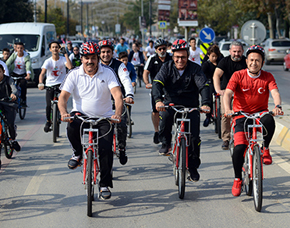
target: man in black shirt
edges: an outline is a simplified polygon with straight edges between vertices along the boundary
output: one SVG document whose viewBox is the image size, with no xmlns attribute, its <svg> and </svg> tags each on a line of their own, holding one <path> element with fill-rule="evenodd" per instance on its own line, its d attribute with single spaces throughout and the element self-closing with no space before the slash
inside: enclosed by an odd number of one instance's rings
<svg viewBox="0 0 290 228">
<path fill-rule="evenodd" d="M 157 111 L 160 111 L 160 125 L 159 138 L 162 143 L 162 148 L 158 151 L 162 155 L 168 155 L 171 149 L 171 131 L 175 113 L 173 109 L 165 109 L 163 105 L 168 105 L 172 103 L 190 108 L 199 107 L 199 94 L 201 94 L 201 101 L 202 105 L 201 109 L 208 113 L 210 110 L 210 91 L 206 76 L 202 73 L 202 68 L 197 64 L 188 60 L 189 52 L 187 42 L 183 40 L 177 40 L 172 44 L 173 58 L 174 59 L 167 62 L 163 65 L 153 81 L 152 93 L 156 106 Z M 197 110 L 187 114 L 187 118 L 190 119 L 190 130 L 188 154 L 188 167 L 190 175 L 190 179 L 193 181 L 198 181 L 200 177 L 197 170 L 201 162 L 200 159 L 200 114 Z M 162 97 L 163 93 L 165 96 L 163 101 Z"/>
<path fill-rule="evenodd" d="M 150 75 L 151 81 L 152 83 L 154 79 L 157 74 L 164 63 L 172 59 L 169 53 L 167 53 L 167 43 L 164 39 L 159 39 L 155 41 L 155 45 L 154 46 L 157 54 L 150 56 L 151 57 L 147 60 L 146 64 L 144 68 L 143 79 L 146 86 L 146 88 L 150 89 L 153 85 L 149 83 L 149 73 Z M 159 123 L 159 113 L 156 109 L 155 107 L 155 103 L 153 100 L 152 94 L 151 93 L 152 113 L 152 120 L 155 132 L 153 140 L 154 143 L 157 144 L 159 143 L 159 134 L 158 136 L 159 127 L 158 129 Z"/>
<path fill-rule="evenodd" d="M 221 109 L 222 113 L 221 130 L 221 135 L 223 142 L 222 149 L 226 150 L 229 148 L 230 132 L 231 131 L 230 124 L 230 118 L 224 117 L 224 111 L 223 98 L 224 92 L 229 81 L 233 73 L 240 70 L 247 68 L 246 61 L 246 57 L 242 55 L 244 51 L 242 43 L 237 41 L 233 41 L 230 46 L 230 55 L 222 59 L 218 64 L 213 76 L 214 86 L 216 92 L 221 95 Z"/>
</svg>

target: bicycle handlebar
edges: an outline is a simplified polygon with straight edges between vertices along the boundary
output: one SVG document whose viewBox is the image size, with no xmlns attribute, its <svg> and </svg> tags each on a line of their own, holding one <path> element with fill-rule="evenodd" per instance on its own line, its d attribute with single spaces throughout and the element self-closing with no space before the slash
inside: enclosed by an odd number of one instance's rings
<svg viewBox="0 0 290 228">
<path fill-rule="evenodd" d="M 232 114 L 227 114 L 229 115 L 224 114 L 225 117 L 234 117 L 242 115 L 249 119 L 262 118 L 264 115 L 269 114 L 273 116 L 275 114 L 271 111 L 263 112 L 261 115 L 261 112 L 259 112 L 251 114 L 246 113 L 242 111 L 237 111 L 239 112 L 236 112 Z M 285 114 L 283 113 L 283 111 L 281 115 Z"/>
<path fill-rule="evenodd" d="M 89 117 L 86 119 L 79 115 L 75 115 L 71 117 L 64 117 L 64 120 L 72 120 L 79 119 L 84 122 L 87 123 L 92 123 L 94 125 L 99 124 L 97 123 L 101 121 L 102 120 L 107 120 L 114 121 L 118 122 L 120 120 L 116 119 L 115 119 L 107 117 L 101 117 L 97 116 L 93 117 Z"/>
<path fill-rule="evenodd" d="M 191 113 L 191 112 L 196 110 L 199 111 L 204 111 L 202 110 L 201 109 L 197 107 L 195 108 L 191 108 L 185 107 L 182 105 L 164 105 L 166 106 L 161 106 L 158 108 L 163 108 L 170 109 L 170 108 L 179 113 Z M 183 109 L 177 109 L 178 107 L 181 108 Z"/>
<path fill-rule="evenodd" d="M 12 77 L 12 76 L 10 77 L 14 80 L 17 80 L 24 79 L 24 77 Z"/>
</svg>

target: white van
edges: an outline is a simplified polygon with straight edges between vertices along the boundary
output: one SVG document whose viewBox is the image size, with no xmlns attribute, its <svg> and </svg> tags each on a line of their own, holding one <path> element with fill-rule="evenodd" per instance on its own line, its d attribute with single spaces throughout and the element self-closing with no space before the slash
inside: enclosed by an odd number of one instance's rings
<svg viewBox="0 0 290 228">
<path fill-rule="evenodd" d="M 32 63 L 32 67 L 34 71 L 34 79 L 31 79 L 38 84 L 39 75 L 41 71 L 41 67 L 44 61 L 51 56 L 48 45 L 51 41 L 56 40 L 56 32 L 54 24 L 44 23 L 30 23 L 23 22 L 19 23 L 12 23 L 0 24 L 0 57 L 2 57 L 2 48 L 9 48 L 12 52 L 14 43 L 21 42 L 25 44 L 25 49 L 30 55 Z"/>
</svg>

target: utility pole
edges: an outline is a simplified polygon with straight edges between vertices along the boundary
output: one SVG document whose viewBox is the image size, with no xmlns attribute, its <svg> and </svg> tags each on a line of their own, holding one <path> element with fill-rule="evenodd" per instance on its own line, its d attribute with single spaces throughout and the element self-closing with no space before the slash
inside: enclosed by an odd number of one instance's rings
<svg viewBox="0 0 290 228">
<path fill-rule="evenodd" d="M 45 9 L 45 18 L 44 22 L 47 23 L 47 0 L 45 0 L 45 7 L 44 5 Z"/>
<path fill-rule="evenodd" d="M 36 23 L 37 22 L 36 9 L 36 0 L 34 2 L 34 22 Z"/>
<path fill-rule="evenodd" d="M 82 0 L 81 1 L 81 33 L 83 37 L 83 4 Z"/>
<path fill-rule="evenodd" d="M 67 37 L 66 37 L 68 40 L 69 32 L 69 0 L 67 0 Z"/>
<path fill-rule="evenodd" d="M 87 38 L 88 40 L 89 33 L 89 29 L 88 16 L 89 16 L 88 13 L 88 2 L 86 5 L 86 20 L 87 34 Z"/>
<path fill-rule="evenodd" d="M 140 22 L 141 26 L 141 31 L 142 37 L 142 41 L 143 47 L 145 43 L 144 40 L 144 30 L 142 25 L 142 21 L 144 16 L 143 7 L 143 0 L 141 0 L 141 24 Z"/>
<path fill-rule="evenodd" d="M 149 0 L 149 30 L 150 38 L 152 35 L 151 27 L 152 23 L 152 0 Z"/>
</svg>

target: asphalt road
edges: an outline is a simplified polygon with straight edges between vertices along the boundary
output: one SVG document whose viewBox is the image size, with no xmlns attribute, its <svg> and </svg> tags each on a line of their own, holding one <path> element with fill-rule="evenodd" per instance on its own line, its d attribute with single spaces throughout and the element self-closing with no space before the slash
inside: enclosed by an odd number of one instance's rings
<svg viewBox="0 0 290 228">
<path fill-rule="evenodd" d="M 127 149 L 129 160 L 125 166 L 120 165 L 118 159 L 114 159 L 114 186 L 111 199 L 106 201 L 96 200 L 93 204 L 93 218 L 86 217 L 86 194 L 82 181 L 81 167 L 72 171 L 67 168 L 67 164 L 72 152 L 65 135 L 65 124 L 61 124 L 61 136 L 57 143 L 52 143 L 52 134 L 43 132 L 45 120 L 45 94 L 35 88 L 28 89 L 28 110 L 26 120 L 20 120 L 17 116 L 18 134 L 18 139 L 22 147 L 22 152 L 16 153 L 12 160 L 7 160 L 2 153 L 2 168 L 0 172 L 0 227 L 97 227 L 229 227 L 288 227 L 290 222 L 290 212 L 289 189 L 290 183 L 289 152 L 275 145 L 271 147 L 273 154 L 273 164 L 264 168 L 264 192 L 263 207 L 260 213 L 255 211 L 252 197 L 246 196 L 244 192 L 238 197 L 233 197 L 231 191 L 234 175 L 229 151 L 221 151 L 221 142 L 215 134 L 213 124 L 207 128 L 201 127 L 202 149 L 201 155 L 202 163 L 199 170 L 201 177 L 200 182 L 186 182 L 186 191 L 184 200 L 179 200 L 172 170 L 172 164 L 167 157 L 159 156 L 157 151 L 160 145 L 154 145 L 152 141 L 153 133 L 150 112 L 150 102 L 148 92 L 144 87 L 138 88 L 133 109 L 133 138 L 129 139 Z M 290 72 L 283 72 L 281 65 L 265 67 L 274 73 L 284 101 L 288 101 Z M 201 120 L 205 119 L 203 114 Z"/>
</svg>

